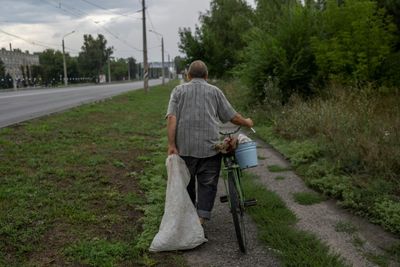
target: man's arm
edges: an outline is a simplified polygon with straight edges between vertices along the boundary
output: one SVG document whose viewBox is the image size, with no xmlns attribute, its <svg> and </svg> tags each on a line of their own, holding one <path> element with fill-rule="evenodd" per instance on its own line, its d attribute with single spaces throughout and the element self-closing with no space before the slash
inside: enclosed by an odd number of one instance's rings
<svg viewBox="0 0 400 267">
<path fill-rule="evenodd" d="M 167 120 L 167 126 L 168 144 L 168 155 L 175 154 L 179 154 L 178 150 L 177 150 L 175 141 L 176 135 L 176 116 L 172 115 L 168 115 Z"/>
<path fill-rule="evenodd" d="M 253 127 L 254 123 L 253 122 L 250 118 L 246 118 L 246 120 L 241 114 L 237 113 L 236 113 L 234 117 L 230 120 L 232 123 L 236 125 L 245 126 L 249 128 Z"/>
</svg>

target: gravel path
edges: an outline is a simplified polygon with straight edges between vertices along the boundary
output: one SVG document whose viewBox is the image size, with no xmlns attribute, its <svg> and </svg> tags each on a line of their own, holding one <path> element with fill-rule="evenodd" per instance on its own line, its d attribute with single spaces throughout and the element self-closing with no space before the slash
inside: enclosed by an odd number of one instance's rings
<svg viewBox="0 0 400 267">
<path fill-rule="evenodd" d="M 276 172 L 270 172 L 267 167 L 269 165 L 276 165 L 284 167 L 290 166 L 281 154 L 268 145 L 258 140 L 258 155 L 265 159 L 259 161 L 259 166 L 251 170 L 255 174 L 260 177 L 261 183 L 265 185 L 268 189 L 277 193 L 291 210 L 295 213 L 299 220 L 297 227 L 315 234 L 330 246 L 333 251 L 339 254 L 346 259 L 348 263 L 354 266 L 366 267 L 375 265 L 366 259 L 366 254 L 373 253 L 373 254 L 382 253 L 383 248 L 387 247 L 399 241 L 396 237 L 384 231 L 378 226 L 370 223 L 364 219 L 353 215 L 345 210 L 338 207 L 333 200 L 324 201 L 318 204 L 307 206 L 296 203 L 293 199 L 293 193 L 300 192 L 312 191 L 304 184 L 303 180 L 292 171 Z M 346 225 L 354 227 L 354 231 L 343 232 L 339 232 L 335 230 L 338 224 Z M 276 180 L 275 176 L 285 176 L 284 180 Z M 395 262 L 391 266 L 398 266 Z"/>
<path fill-rule="evenodd" d="M 335 201 L 331 200 L 308 206 L 298 204 L 293 199 L 293 192 L 309 192 L 313 191 L 306 186 L 301 178 L 291 171 L 271 172 L 266 168 L 270 165 L 277 165 L 283 167 L 291 167 L 280 153 L 264 142 L 257 140 L 259 157 L 264 159 L 259 160 L 259 166 L 250 170 L 260 178 L 260 182 L 269 189 L 277 193 L 286 204 L 296 215 L 299 220 L 297 224 L 298 228 L 313 233 L 324 242 L 330 246 L 332 252 L 340 254 L 350 265 L 357 267 L 368 267 L 377 265 L 367 260 L 366 254 L 381 254 L 384 249 L 400 241 L 398 238 L 384 231 L 381 227 L 371 224 L 366 220 L 350 213 L 336 205 Z M 210 241 L 195 249 L 184 252 L 184 256 L 189 266 L 242 267 L 258 266 L 263 267 L 281 265 L 271 250 L 260 243 L 257 238 L 257 228 L 250 218 L 246 216 L 248 239 L 248 252 L 245 256 L 239 251 L 234 230 L 233 222 L 226 203 L 219 203 L 219 196 L 225 192 L 222 179 L 220 179 L 218 193 L 213 212 L 213 218 L 206 226 L 206 233 Z M 338 224 L 349 226 L 354 229 L 346 232 L 337 231 Z M 275 180 L 276 176 L 285 176 L 284 180 Z M 390 266 L 398 266 L 397 263 L 391 263 Z"/>
<path fill-rule="evenodd" d="M 222 177 L 219 184 L 218 192 L 211 220 L 207 222 L 205 233 L 207 234 L 209 241 L 196 249 L 184 252 L 185 257 L 189 266 L 204 267 L 209 267 L 213 266 L 218 267 L 257 267 L 280 266 L 278 260 L 274 257 L 272 252 L 258 241 L 256 225 L 252 222 L 250 218 L 246 216 L 246 221 L 247 243 L 248 251 L 246 255 L 242 254 L 239 250 L 234 229 L 232 218 L 227 203 L 220 203 L 219 196 L 224 194 L 225 190 Z"/>
</svg>

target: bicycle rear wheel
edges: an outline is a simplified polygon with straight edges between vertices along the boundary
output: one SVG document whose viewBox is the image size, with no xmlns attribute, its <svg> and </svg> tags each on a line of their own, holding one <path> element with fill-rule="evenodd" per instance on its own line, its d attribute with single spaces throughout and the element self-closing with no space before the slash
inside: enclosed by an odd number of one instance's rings
<svg viewBox="0 0 400 267">
<path fill-rule="evenodd" d="M 237 190 L 235 183 L 235 173 L 232 171 L 228 171 L 228 183 L 229 195 L 231 210 L 232 215 L 236 234 L 239 247 L 241 252 L 246 253 L 246 239 L 244 219 L 243 205 L 241 205 L 240 196 Z"/>
</svg>

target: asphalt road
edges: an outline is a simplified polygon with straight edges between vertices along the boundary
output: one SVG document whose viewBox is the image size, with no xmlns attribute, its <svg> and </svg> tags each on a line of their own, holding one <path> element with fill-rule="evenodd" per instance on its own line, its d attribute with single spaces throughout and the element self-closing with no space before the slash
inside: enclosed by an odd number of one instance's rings
<svg viewBox="0 0 400 267">
<path fill-rule="evenodd" d="M 74 87 L 51 89 L 38 89 L 4 92 L 0 93 L 0 128 L 45 115 L 61 111 L 83 104 L 106 98 L 129 91 L 143 88 L 143 81 L 127 83 L 96 85 Z M 159 80 L 152 80 L 148 82 L 150 86 L 161 84 L 161 79 Z"/>
</svg>

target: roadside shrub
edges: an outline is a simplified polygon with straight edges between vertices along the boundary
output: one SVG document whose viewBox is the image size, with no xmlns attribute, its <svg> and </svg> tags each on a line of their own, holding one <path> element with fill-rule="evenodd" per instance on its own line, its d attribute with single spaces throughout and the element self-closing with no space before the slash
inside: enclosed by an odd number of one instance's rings
<svg viewBox="0 0 400 267">
<path fill-rule="evenodd" d="M 265 101 L 277 101 L 281 103 L 286 103 L 293 93 L 297 93 L 306 96 L 312 95 L 313 88 L 309 85 L 316 67 L 315 62 L 310 43 L 310 36 L 314 35 L 315 27 L 315 18 L 313 10 L 304 8 L 299 4 L 292 4 L 290 5 L 281 7 L 281 15 L 276 18 L 272 19 L 267 16 L 259 18 L 264 22 L 250 30 L 245 39 L 248 45 L 242 52 L 242 64 L 235 69 L 242 80 L 252 91 L 253 100 L 262 103 Z"/>
<path fill-rule="evenodd" d="M 250 93 L 251 95 L 251 93 L 248 87 L 244 85 L 237 80 L 227 81 L 220 80 L 216 85 L 222 90 L 223 90 L 225 95 L 229 100 L 229 101 L 235 109 L 243 111 L 248 111 L 249 109 L 249 104 L 251 101 Z"/>
<path fill-rule="evenodd" d="M 348 192 L 352 190 L 352 181 L 350 177 L 346 176 L 340 176 L 329 174 L 331 175 L 328 175 L 323 177 L 315 178 L 308 180 L 308 185 L 325 194 L 325 195 L 333 197 L 339 199 L 343 199 L 343 198 Z"/>
<path fill-rule="evenodd" d="M 361 92 L 356 92 L 333 85 L 330 89 L 331 96 L 327 98 L 317 98 L 306 102 L 297 97 L 292 97 L 290 104 L 284 107 L 276 122 L 276 130 L 281 136 L 291 139 L 318 139 L 331 160 L 338 163 L 340 168 L 347 173 L 363 173 L 367 172 L 374 175 L 381 175 L 398 183 L 397 176 L 400 171 L 400 108 L 400 94 L 381 95 L 377 93 L 365 91 Z"/>
<path fill-rule="evenodd" d="M 385 15 L 385 10 L 377 8 L 377 1 L 365 0 L 346 0 L 344 4 L 338 5 L 337 0 L 328 0 L 326 3 L 326 9 L 319 14 L 320 18 L 319 34 L 311 38 L 311 42 L 320 74 L 327 80 L 332 79 L 343 82 L 354 82 L 357 84 L 363 84 L 367 81 L 372 81 L 377 80 L 380 69 L 385 59 L 391 52 L 392 48 L 395 43 L 395 37 L 396 25 L 391 22 L 391 18 Z"/>
<path fill-rule="evenodd" d="M 295 167 L 299 166 L 303 164 L 310 163 L 316 160 L 321 156 L 322 152 L 321 148 L 317 142 L 313 140 L 300 141 L 294 140 L 285 150 L 288 157 L 293 166 Z"/>
<path fill-rule="evenodd" d="M 400 203 L 389 199 L 385 199 L 382 201 L 374 204 L 373 211 L 376 215 L 374 219 L 374 222 L 381 224 L 388 230 L 395 233 L 400 234 Z"/>
<path fill-rule="evenodd" d="M 267 109 L 268 103 L 251 107 L 255 118 L 257 134 L 282 153 L 290 160 L 292 165 L 310 187 L 327 196 L 337 199 L 340 206 L 351 210 L 358 215 L 367 217 L 373 222 L 381 225 L 391 232 L 399 234 L 400 176 L 400 93 L 395 90 L 382 90 L 371 87 L 366 87 L 358 91 L 353 88 L 346 88 L 333 84 L 324 91 L 323 96 L 306 101 L 299 96 L 293 95 L 288 104 L 276 109 Z M 229 90 L 235 90 L 234 86 Z"/>
</svg>

